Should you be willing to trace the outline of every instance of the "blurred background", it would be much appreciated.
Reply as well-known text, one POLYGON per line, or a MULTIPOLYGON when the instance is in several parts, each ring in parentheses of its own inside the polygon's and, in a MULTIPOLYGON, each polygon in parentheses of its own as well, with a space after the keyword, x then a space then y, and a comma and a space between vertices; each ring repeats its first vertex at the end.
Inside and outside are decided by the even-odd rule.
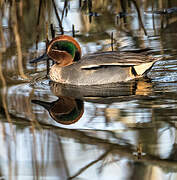
POLYGON ((177 179, 176 135, 177 101, 177 2, 168 0, 53 0, 49 1, 43 0, 0 0, 0 148, 0 179, 81 179, 99 179, 103 180, 112 179, 177 179), (81 46, 83 56, 97 51, 108 51, 113 49, 117 51, 134 50, 149 48, 154 57, 163 56, 163 60, 156 63, 148 75, 150 79, 142 79, 116 85, 110 88, 102 87, 67 88, 61 85, 50 82, 47 76, 45 63, 34 65, 29 64, 30 60, 41 55, 45 52, 47 39, 52 40, 51 26, 53 28, 56 36, 62 34, 74 36, 81 46))

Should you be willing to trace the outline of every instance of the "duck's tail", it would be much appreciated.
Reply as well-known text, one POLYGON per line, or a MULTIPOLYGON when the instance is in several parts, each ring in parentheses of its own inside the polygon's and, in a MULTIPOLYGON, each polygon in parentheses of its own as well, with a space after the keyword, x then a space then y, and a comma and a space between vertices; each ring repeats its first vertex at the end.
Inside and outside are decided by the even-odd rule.
POLYGON ((164 57, 159 57, 161 58, 157 58, 150 62, 145 63, 132 67, 134 68, 134 72, 135 72, 137 76, 143 76, 147 75, 147 74, 151 69, 156 61, 158 61, 162 59, 164 57))

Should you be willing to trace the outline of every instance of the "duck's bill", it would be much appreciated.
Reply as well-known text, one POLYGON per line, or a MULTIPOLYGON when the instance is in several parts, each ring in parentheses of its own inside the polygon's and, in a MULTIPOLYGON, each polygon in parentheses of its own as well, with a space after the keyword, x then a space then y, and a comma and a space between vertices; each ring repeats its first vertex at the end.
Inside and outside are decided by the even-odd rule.
POLYGON ((48 60, 50 59, 46 53, 44 53, 44 54, 40 56, 37 58, 30 60, 29 63, 35 63, 48 60))
POLYGON ((52 107, 54 105, 52 103, 38 100, 31 100, 32 103, 39 105, 43 107, 49 111, 52 107))

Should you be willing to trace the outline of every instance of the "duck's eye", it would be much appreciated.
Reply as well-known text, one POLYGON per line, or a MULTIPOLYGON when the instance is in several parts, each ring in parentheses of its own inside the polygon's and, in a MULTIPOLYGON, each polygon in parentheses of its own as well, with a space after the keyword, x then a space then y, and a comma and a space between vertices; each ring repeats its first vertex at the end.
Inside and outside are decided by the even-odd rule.
POLYGON ((55 45, 51 47, 53 48, 51 49, 57 50, 58 49, 57 45, 55 45))

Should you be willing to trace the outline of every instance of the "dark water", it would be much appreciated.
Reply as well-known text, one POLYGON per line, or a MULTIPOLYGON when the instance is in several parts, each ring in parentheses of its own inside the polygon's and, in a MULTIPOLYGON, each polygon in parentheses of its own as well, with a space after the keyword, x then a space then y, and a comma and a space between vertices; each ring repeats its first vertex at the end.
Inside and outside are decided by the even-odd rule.
POLYGON ((168 8, 177 7, 177 2, 168 0, 143 1, 99 0, 86 1, 78 0, 66 1, 62 0, 54 1, 29 1, 1 0, 0 5, 0 179, 87 179, 97 179, 101 180, 114 179, 177 179, 177 144, 176 140, 177 100, 177 13, 168 8), (83 55, 94 52, 111 50, 111 36, 113 32, 114 50, 124 50, 150 48, 154 56, 164 56, 163 60, 156 63, 149 75, 150 79, 142 79, 116 85, 90 88, 67 87, 52 83, 46 77, 46 64, 42 63, 35 66, 29 64, 29 60, 42 54, 45 50, 47 34, 51 40, 50 26, 52 23, 57 35, 62 33, 73 36, 72 27, 74 25, 76 40, 80 43, 83 55), (54 6, 59 16, 58 20, 54 6))

